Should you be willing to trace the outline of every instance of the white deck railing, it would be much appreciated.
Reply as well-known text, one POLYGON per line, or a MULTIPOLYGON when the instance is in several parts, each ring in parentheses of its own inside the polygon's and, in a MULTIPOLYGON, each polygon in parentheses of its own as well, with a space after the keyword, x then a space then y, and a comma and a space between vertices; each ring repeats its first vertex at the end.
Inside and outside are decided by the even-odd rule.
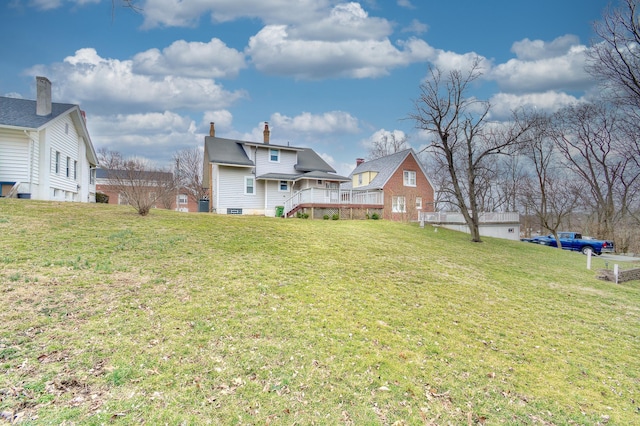
MULTIPOLYGON (((420 212, 419 217, 419 222, 434 223, 439 223, 443 224, 450 223, 466 223, 463 214, 458 212, 420 212)), ((479 215, 479 223, 519 223, 519 212, 507 212, 503 213, 491 212, 481 212, 479 215)))
POLYGON ((297 192, 285 202, 285 212, 288 213, 300 204, 325 204, 348 205, 361 204, 380 205, 384 204, 383 191, 369 191, 347 190, 334 189, 314 188, 309 188, 297 192))

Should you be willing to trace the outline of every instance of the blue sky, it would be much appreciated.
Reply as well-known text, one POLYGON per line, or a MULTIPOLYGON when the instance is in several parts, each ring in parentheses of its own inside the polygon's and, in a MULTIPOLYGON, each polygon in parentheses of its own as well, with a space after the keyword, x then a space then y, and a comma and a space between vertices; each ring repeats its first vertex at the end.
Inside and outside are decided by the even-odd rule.
POLYGON ((112 4, 110 0, 8 0, 0 8, 0 95, 35 99, 35 75, 44 75, 52 81, 54 102, 78 103, 87 113, 87 124, 94 146, 150 159, 162 167, 179 149, 201 147, 212 120, 216 123, 216 136, 262 142, 263 122, 270 122, 271 142, 313 148, 342 175, 349 175, 358 157, 366 157, 371 141, 393 132, 407 140, 417 150, 428 143, 430 136, 417 132, 408 116, 430 65, 444 70, 465 68, 476 54, 483 59, 484 74, 472 94, 491 102, 493 120, 507 119, 510 109, 526 105, 552 111, 572 102, 588 98, 595 90, 593 79, 584 71, 585 54, 593 39, 592 23, 600 19, 609 2, 602 0, 362 0, 358 3, 327 0, 138 0, 139 14, 112 4))

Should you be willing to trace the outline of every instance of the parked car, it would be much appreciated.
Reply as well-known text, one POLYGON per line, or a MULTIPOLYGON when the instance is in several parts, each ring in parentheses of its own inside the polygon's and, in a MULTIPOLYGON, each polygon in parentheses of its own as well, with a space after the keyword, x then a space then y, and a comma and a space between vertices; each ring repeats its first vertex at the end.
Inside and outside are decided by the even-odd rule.
MULTIPOLYGON (((562 249, 581 252, 584 254, 591 252, 597 255, 604 253, 611 253, 615 251, 614 245, 613 241, 595 239, 597 238, 583 236, 579 233, 573 232, 559 232, 558 235, 561 243, 562 249)), ((535 243, 552 247, 557 247, 557 242, 554 236, 552 234, 544 236, 540 236, 526 239, 521 239, 526 242, 535 243)))

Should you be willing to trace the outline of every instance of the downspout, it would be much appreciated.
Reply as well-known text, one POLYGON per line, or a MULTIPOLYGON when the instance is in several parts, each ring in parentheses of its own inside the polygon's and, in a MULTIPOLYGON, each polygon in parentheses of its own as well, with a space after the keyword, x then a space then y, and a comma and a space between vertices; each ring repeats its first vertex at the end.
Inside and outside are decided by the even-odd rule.
POLYGON ((29 140, 29 174, 28 172, 29 180, 29 193, 31 197, 32 195, 32 191, 33 169, 33 146, 35 142, 31 137, 29 132, 27 130, 23 130, 23 131, 28 138, 29 140))

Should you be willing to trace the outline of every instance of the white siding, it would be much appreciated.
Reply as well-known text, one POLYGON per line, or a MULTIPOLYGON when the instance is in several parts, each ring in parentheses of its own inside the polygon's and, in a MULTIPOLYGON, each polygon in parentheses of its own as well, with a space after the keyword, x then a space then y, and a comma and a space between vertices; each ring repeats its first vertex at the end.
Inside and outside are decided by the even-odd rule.
POLYGON ((252 168, 218 166, 218 180, 217 185, 218 193, 216 197, 217 201, 216 212, 222 214, 226 214, 228 208, 239 208, 243 209, 243 214, 264 214, 264 186, 262 181, 256 181, 254 185, 255 193, 252 195, 245 195, 245 176, 256 176, 251 173, 252 168))
POLYGON ((24 132, 4 129, 0 129, 0 181, 5 182, 29 182, 29 139, 24 132))
MULTIPOLYGON (((86 153, 80 150, 80 144, 82 141, 69 115, 68 115, 56 121, 48 127, 47 136, 51 153, 49 173, 50 173, 50 198, 62 201, 88 201, 86 200, 81 200, 78 193, 81 177, 78 173, 78 178, 74 180, 74 173, 73 169, 74 161, 78 161, 79 169, 84 169, 79 164, 87 164, 86 153), (60 152, 60 167, 58 173, 55 172, 56 152, 60 152), (70 167, 69 176, 67 176, 67 159, 69 159, 70 167)), ((88 184, 88 169, 87 172, 87 186, 88 184)))
POLYGON ((269 173, 278 173, 293 174, 297 173, 295 166, 297 163, 297 152, 288 150, 280 149, 280 162, 273 162, 269 161, 270 148, 265 148, 261 147, 257 150, 256 157, 256 171, 257 175, 263 175, 269 173))
MULTIPOLYGON (((265 212, 265 216, 275 216, 275 206, 285 206, 285 201, 289 199, 292 194, 290 190, 288 192, 280 191, 279 189, 280 185, 280 181, 265 181, 266 189, 265 212)), ((289 188, 291 188, 292 183, 289 181, 289 188)))

